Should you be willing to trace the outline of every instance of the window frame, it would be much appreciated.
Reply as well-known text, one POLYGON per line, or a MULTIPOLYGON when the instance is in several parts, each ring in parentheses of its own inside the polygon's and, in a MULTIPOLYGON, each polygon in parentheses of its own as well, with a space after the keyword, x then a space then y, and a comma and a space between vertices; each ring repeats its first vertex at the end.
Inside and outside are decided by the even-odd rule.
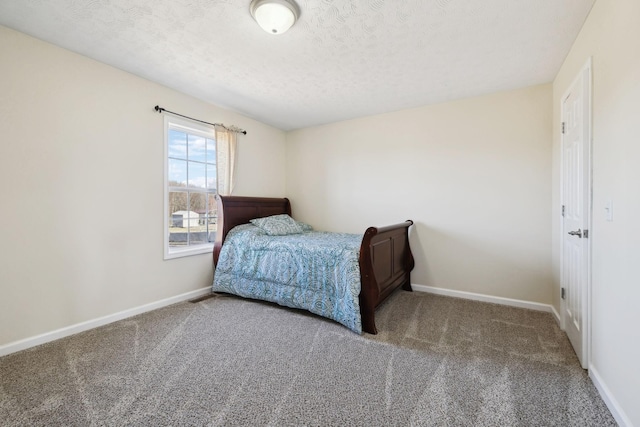
MULTIPOLYGON (((175 248, 170 246, 169 219, 169 195, 170 191, 169 180, 169 140, 170 130, 176 130, 197 136, 212 140, 216 143, 216 154, 217 152, 217 142, 215 136, 215 130, 213 126, 209 126, 185 119, 174 117, 164 116, 164 195, 163 197, 164 207, 163 211, 164 215, 163 223, 164 229, 164 260, 168 260, 190 256, 211 253, 213 252, 214 242, 175 248)), ((213 195, 217 197, 217 173, 216 176, 216 189, 213 195)), ((206 195, 213 193, 205 189, 202 193, 206 195)), ((184 191, 193 191, 190 187, 186 186, 184 191)), ((217 169, 217 158, 216 160, 216 171, 217 169)))

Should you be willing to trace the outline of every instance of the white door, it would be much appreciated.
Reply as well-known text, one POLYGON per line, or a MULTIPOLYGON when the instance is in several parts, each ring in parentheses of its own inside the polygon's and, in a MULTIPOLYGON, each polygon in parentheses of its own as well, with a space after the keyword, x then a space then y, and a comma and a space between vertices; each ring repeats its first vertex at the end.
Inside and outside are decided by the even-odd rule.
POLYGON ((587 369, 588 361, 589 335, 589 311, 590 251, 589 238, 591 182, 590 173, 590 62, 580 73, 563 99, 562 106, 562 224, 562 269, 561 282, 563 302, 562 306, 564 327, 583 368, 587 369))

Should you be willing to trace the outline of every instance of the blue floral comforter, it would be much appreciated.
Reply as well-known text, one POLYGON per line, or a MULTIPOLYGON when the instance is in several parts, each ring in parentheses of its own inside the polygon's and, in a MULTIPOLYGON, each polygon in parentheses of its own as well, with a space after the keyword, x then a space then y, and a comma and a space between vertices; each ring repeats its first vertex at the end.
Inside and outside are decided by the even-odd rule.
POLYGON ((284 306, 303 309, 338 322, 357 333, 362 333, 359 300, 361 286, 358 256, 363 235, 311 231, 283 236, 268 236, 261 228, 248 224, 235 227, 227 235, 218 260, 213 283, 213 291, 229 293, 244 297, 270 301, 284 306))

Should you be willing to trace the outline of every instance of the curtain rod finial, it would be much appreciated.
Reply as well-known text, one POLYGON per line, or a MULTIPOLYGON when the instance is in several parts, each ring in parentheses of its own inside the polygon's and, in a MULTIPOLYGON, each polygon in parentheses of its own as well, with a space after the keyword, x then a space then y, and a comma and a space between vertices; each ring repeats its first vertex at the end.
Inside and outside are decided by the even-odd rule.
POLYGON ((197 119, 174 112, 158 106, 157 104, 153 109, 159 113, 166 112, 177 116, 186 118, 190 120, 196 121, 202 123, 213 126, 220 126, 223 128, 233 132, 241 133, 245 135, 248 132, 235 126, 227 127, 223 125, 225 124, 219 123, 212 123, 197 119))

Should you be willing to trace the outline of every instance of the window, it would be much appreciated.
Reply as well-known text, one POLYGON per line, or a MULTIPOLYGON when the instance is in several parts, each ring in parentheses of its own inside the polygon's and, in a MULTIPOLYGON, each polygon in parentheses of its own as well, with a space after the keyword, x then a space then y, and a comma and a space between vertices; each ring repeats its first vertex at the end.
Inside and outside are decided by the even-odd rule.
POLYGON ((215 132, 213 128, 185 120, 165 116, 165 259, 211 252, 215 238, 217 216, 215 199, 217 186, 216 153, 215 132))

